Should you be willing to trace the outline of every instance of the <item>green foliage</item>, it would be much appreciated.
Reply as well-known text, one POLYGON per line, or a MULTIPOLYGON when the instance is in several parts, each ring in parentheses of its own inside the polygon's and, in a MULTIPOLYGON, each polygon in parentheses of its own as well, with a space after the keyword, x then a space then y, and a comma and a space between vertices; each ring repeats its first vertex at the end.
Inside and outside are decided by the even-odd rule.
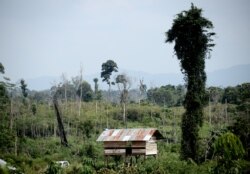
POLYGON ((230 125, 228 129, 233 133, 239 137, 246 152, 246 159, 250 160, 250 119, 246 116, 248 115, 245 115, 241 117, 237 117, 235 122, 231 127, 230 125))
POLYGON ((214 150, 216 152, 214 152, 216 156, 219 156, 225 160, 236 160, 242 158, 245 152, 242 144, 240 140, 237 136, 232 133, 229 132, 224 134, 215 141, 214 150))
POLYGON ((103 168, 99 170, 98 169, 97 174, 117 174, 114 170, 106 168, 103 168))
POLYGON ((25 99, 28 95, 28 92, 27 85, 23 79, 21 79, 20 83, 21 87, 20 85, 22 92, 23 96, 25 99))
MULTIPOLYGON (((95 141, 105 127, 112 128, 123 128, 122 119, 122 109, 116 104, 111 104, 101 101, 88 102, 83 102, 81 108, 82 116, 78 117, 78 103, 75 99, 76 91, 72 90, 72 95, 68 92, 68 102, 64 102, 64 89, 62 86, 58 102, 64 116, 62 120, 66 130, 70 146, 66 148, 60 145, 54 111, 48 99, 50 94, 43 91, 39 94, 34 93, 29 93, 26 107, 21 102, 22 97, 12 98, 13 132, 9 130, 10 120, 10 100, 8 97, 8 89, 5 85, 0 92, 2 97, 0 105, 1 113, 1 120, 0 124, 6 127, 0 127, 0 129, 5 131, 0 131, 1 157, 14 166, 21 169, 22 173, 43 173, 45 172, 58 173, 138 173, 142 174, 151 173, 211 173, 216 165, 215 160, 209 160, 201 164, 197 164, 192 160, 182 161, 179 159, 181 146, 179 139, 181 132, 179 127, 181 120, 181 116, 184 111, 183 107, 165 107, 147 102, 139 105, 136 103, 128 103, 127 108, 128 127, 132 128, 143 127, 157 127, 167 140, 158 143, 158 154, 157 158, 149 157, 147 159, 139 158, 136 164, 134 158, 132 167, 124 165, 123 157, 110 158, 108 167, 103 154, 103 144, 95 141), (69 168, 56 168, 54 164, 48 165, 48 161, 58 161, 61 160, 69 160, 70 164, 69 168), (32 103, 36 103, 36 116, 32 116, 32 103), (15 132, 18 136, 15 147, 15 132), (17 152, 17 156, 15 156, 15 148, 17 152)), ((207 122, 200 132, 201 138, 207 138, 210 136, 209 131, 214 129, 213 125, 209 126, 207 122)), ((184 87, 181 88, 168 86, 164 86, 174 95, 178 93, 177 91, 183 92, 184 87), (171 91, 172 87, 176 88, 171 91)), ((236 163, 243 169, 249 168, 249 164, 243 160, 236 163)), ((228 111, 232 108, 235 115, 240 111, 235 109, 236 105, 228 105, 228 111)), ((221 114, 219 109, 214 109, 213 114, 221 114)), ((239 132, 243 133, 243 129, 247 130, 247 123, 239 132)), ((225 108, 225 105, 218 104, 218 107, 225 108)), ((205 149, 201 149, 201 153, 196 154, 200 156, 205 149)), ((217 124, 225 124, 219 120, 217 124)), ((21 91, 17 94, 21 97, 21 91)), ((68 85, 67 90, 71 89, 68 85)), ((202 142, 199 139, 198 143, 202 142)))
MULTIPOLYGON (((8 171, 7 167, 4 167, 0 166, 0 174, 9 174, 9 169, 8 171)), ((0 63, 0 65, 1 65, 1 64, 0 63)))
POLYGON ((250 83, 244 83, 240 85, 238 85, 240 96, 241 101, 244 102, 250 101, 250 83))
POLYGON ((5 73, 5 69, 1 62, 0 63, 0 73, 4 74, 5 73))
POLYGON ((74 85, 68 82, 69 83, 60 84, 57 86, 53 86, 52 85, 51 90, 37 91, 33 94, 30 92, 29 96, 30 95, 32 95, 31 97, 36 101, 41 102, 45 102, 50 96, 52 91, 55 92, 56 90, 57 98, 60 99, 65 99, 66 96, 69 99, 75 98, 77 94, 78 86, 79 85, 75 86, 74 85), (66 94, 65 92, 66 89, 66 94))
POLYGON ((77 91, 77 95, 80 96, 80 92, 82 89, 82 100, 86 102, 92 101, 93 99, 93 91, 90 84, 88 82, 84 81, 83 81, 79 87, 77 91))
POLYGON ((94 99, 97 100, 101 100, 102 99, 102 95, 100 89, 99 91, 98 78, 95 78, 93 79, 94 83, 94 99))
POLYGON ((93 174, 94 173, 94 169, 89 166, 85 165, 84 164, 81 174, 93 174))
POLYGON ((237 136, 230 132, 227 132, 217 139, 214 144, 214 153, 217 158, 217 164, 214 169, 214 172, 217 173, 240 173, 240 168, 239 162, 238 160, 242 158, 245 152, 245 151, 242 144, 240 140, 237 136))
POLYGON ((113 83, 110 80, 111 76, 113 72, 118 72, 118 67, 116 63, 112 60, 107 60, 106 62, 102 64, 102 67, 101 78, 103 78, 102 82, 103 81, 107 81, 106 82, 109 86, 113 83))
POLYGON ((0 84, 0 112, 1 112, 0 114, 2 115, 1 118, 6 118, 6 116, 10 103, 10 101, 8 95, 7 90, 4 84, 0 84))
POLYGON ((33 115, 36 115, 37 109, 35 104, 32 104, 31 109, 33 115))
MULTIPOLYGON (((68 138, 70 146, 66 148, 60 145, 60 141, 58 137, 54 137, 53 128, 54 113, 52 109, 48 109, 48 105, 40 104, 37 105, 37 114, 36 118, 31 115, 24 120, 24 125, 27 125, 25 133, 27 137, 19 138, 18 145, 18 160, 13 157, 15 166, 19 166, 23 169, 24 173, 41 173, 49 169, 46 166, 46 158, 50 161, 66 160, 70 160, 70 166, 65 169, 60 169, 62 173, 81 173, 85 172, 94 173, 143 173, 199 173, 208 173, 215 165, 215 161, 207 161, 206 163, 197 165, 192 160, 186 161, 179 160, 180 144, 178 141, 176 144, 164 142, 158 142, 158 149, 159 153, 157 159, 150 157, 147 159, 140 158, 136 164, 134 161, 133 166, 126 167, 123 163, 123 159, 118 160, 112 158, 110 159, 108 169, 104 168, 106 167, 105 159, 103 155, 103 149, 101 143, 96 142, 96 139, 102 130, 99 125, 103 122, 106 126, 105 114, 106 110, 104 104, 100 103, 99 110, 100 114, 95 115, 95 103, 93 102, 84 103, 82 110, 85 113, 83 118, 74 117, 76 115, 74 107, 72 109, 72 113, 69 115, 71 108, 69 107, 65 112, 65 117, 64 121, 68 135, 68 138), (34 138, 27 138, 28 129, 33 124, 36 129, 41 131, 41 135, 34 138), (87 138, 81 126, 86 127, 89 131, 90 136, 87 138), (49 133, 51 128, 52 130, 52 134, 49 133), (78 128, 76 134, 76 125, 78 128), (87 128, 89 124, 91 127, 87 128), (100 132, 96 134, 97 130, 100 132)), ((128 119, 129 127, 152 127, 156 126, 163 133, 172 131, 173 124, 172 123, 174 118, 177 120, 177 125, 179 125, 181 116, 183 112, 183 108, 181 107, 168 109, 154 105, 142 105, 138 108, 138 104, 131 104, 127 107, 130 112, 130 119, 128 119), (173 113, 175 113, 175 117, 173 117, 173 113), (132 115, 136 115, 135 119, 132 115)), ((112 127, 122 127, 115 115, 121 114, 121 109, 115 105, 109 105, 109 125, 112 127)), ((69 106, 73 103, 68 102, 69 106)), ((22 125, 18 128, 22 129, 22 125)), ((180 136, 178 131, 177 134, 180 136)), ((76 104, 71 106, 76 106, 76 104)))
POLYGON ((174 106, 181 106, 183 103, 184 98, 185 90, 184 86, 178 85, 180 86, 166 85, 167 86, 162 86, 159 88, 148 89, 147 94, 148 100, 152 102, 162 106, 164 105, 169 107, 174 106))
POLYGON ((186 109, 186 112, 183 116, 182 123, 182 131, 181 154, 184 159, 192 158, 197 161, 198 137, 199 126, 201 126, 203 121, 203 115, 202 111, 204 104, 206 94, 205 90, 206 74, 204 70, 205 68, 205 60, 206 56, 214 45, 210 42, 212 42, 211 36, 216 34, 208 31, 208 30, 213 28, 213 23, 202 16, 202 9, 197 8, 192 3, 190 11, 184 11, 178 14, 174 20, 172 28, 166 32, 167 38, 166 42, 172 43, 174 40, 175 44, 174 48, 178 59, 180 60, 181 69, 185 77, 187 87, 187 91, 186 96, 184 101, 184 105, 186 109))
POLYGON ((224 91, 223 98, 224 99, 222 99, 225 104, 225 102, 233 104, 238 104, 240 102, 240 98, 238 89, 235 87, 226 87, 224 91))
POLYGON ((98 156, 96 148, 94 145, 95 144, 90 143, 86 145, 84 150, 85 152, 85 156, 92 158, 96 157, 97 156, 98 156))
POLYGON ((135 108, 128 108, 127 113, 127 119, 133 121, 141 121, 143 118, 144 117, 146 116, 146 113, 142 110, 135 108))
MULTIPOLYGON (((13 150, 14 144, 14 134, 12 130, 11 131, 9 127, 10 123, 9 117, 10 111, 10 101, 7 90, 6 85, 4 82, 0 81, 0 154, 6 152, 10 152, 13 150)), ((4 68, 2 64, 0 62, 0 72, 3 73, 4 73, 4 68)))
POLYGON ((84 123, 80 123, 79 127, 81 131, 82 131, 86 138, 90 138, 91 137, 91 133, 92 131, 94 126, 91 120, 87 120, 87 121, 82 122, 84 123))
POLYGON ((67 170, 66 168, 66 173, 69 174, 81 174, 83 172, 83 168, 81 164, 71 164, 69 168, 67 170))
POLYGON ((243 84, 235 86, 236 87, 226 87, 224 90, 223 99, 223 103, 228 102, 226 103, 237 104, 241 104, 248 103, 250 100, 250 83, 243 83, 243 84))
POLYGON ((210 103, 211 102, 217 103, 221 101, 222 101, 223 94, 224 90, 222 88, 218 87, 212 87, 214 86, 210 87, 207 89, 209 96, 210 103))
POLYGON ((11 152, 13 151, 14 145, 14 141, 15 137, 12 131, 9 130, 9 128, 1 124, 0 127, 0 153, 11 152))
POLYGON ((59 166, 60 165, 53 162, 50 162, 48 167, 46 171, 45 170, 45 174, 61 174, 62 172, 62 168, 59 166))

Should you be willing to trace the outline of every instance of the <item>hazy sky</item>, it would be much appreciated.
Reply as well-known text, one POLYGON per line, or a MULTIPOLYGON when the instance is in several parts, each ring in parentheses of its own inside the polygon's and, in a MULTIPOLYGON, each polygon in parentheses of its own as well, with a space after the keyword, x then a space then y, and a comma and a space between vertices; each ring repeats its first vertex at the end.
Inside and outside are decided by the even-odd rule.
POLYGON ((7 76, 14 80, 22 78, 33 78, 41 76, 59 76, 64 72, 68 77, 77 75, 79 71, 80 65, 82 63, 85 75, 100 72, 102 63, 109 59, 113 59, 118 65, 122 69, 142 71, 150 73, 179 73, 180 69, 179 64, 173 52, 173 44, 165 44, 165 33, 171 26, 175 15, 183 10, 189 10, 192 1, 196 6, 204 10, 204 16, 213 22, 214 26, 214 30, 217 34, 215 41, 216 45, 212 53, 212 58, 207 60, 206 67, 207 71, 212 71, 241 64, 249 64, 250 38, 250 0, 196 0, 191 1, 187 0, 72 0, 0 0, 0 61, 5 67, 7 76))

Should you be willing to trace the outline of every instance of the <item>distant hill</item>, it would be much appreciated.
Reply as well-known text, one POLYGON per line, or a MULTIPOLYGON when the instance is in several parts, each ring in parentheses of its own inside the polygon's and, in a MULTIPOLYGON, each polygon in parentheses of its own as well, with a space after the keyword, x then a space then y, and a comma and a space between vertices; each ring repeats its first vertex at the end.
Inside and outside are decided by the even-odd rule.
MULTIPOLYGON (((207 72, 207 86, 219 86, 223 87, 230 86, 235 86, 242 83, 250 82, 250 64, 245 65, 240 65, 225 69, 221 69, 213 72, 207 72)), ((153 74, 143 72, 123 70, 120 70, 120 73, 126 73, 131 79, 133 84, 131 88, 137 88, 139 84, 139 79, 143 79, 145 84, 147 84, 148 88, 161 86, 164 85, 171 84, 173 85, 184 84, 183 75, 180 73, 153 74)), ((45 77, 41 77, 32 79, 27 79, 28 89, 39 90, 49 89, 56 80, 57 84, 61 78, 57 77, 43 76, 45 77)), ((83 78, 90 83, 93 87, 93 78, 99 78, 100 88, 103 89, 107 89, 107 84, 101 82, 100 73, 95 74, 86 76, 83 78)), ((117 87, 112 87, 115 88, 117 87)))
POLYGON ((250 82, 250 64, 246 64, 248 65, 241 65, 230 67, 232 68, 223 69, 212 72, 207 73, 207 84, 210 86, 220 86, 224 87, 229 86, 235 86, 242 83, 246 82, 250 82))

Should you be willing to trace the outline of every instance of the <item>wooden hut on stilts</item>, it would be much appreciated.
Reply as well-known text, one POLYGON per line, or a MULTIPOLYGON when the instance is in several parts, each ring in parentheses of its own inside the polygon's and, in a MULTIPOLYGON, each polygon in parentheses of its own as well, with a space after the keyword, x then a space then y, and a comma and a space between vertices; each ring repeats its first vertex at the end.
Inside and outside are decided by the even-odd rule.
POLYGON ((158 151, 157 148, 157 140, 163 139, 162 135, 157 129, 153 128, 138 128, 136 129, 110 129, 104 130, 100 136, 98 137, 97 141, 102 142, 103 142, 104 148, 104 154, 106 158, 107 163, 108 165, 108 160, 109 156, 123 156, 126 162, 128 156, 129 157, 130 157, 131 162, 130 163, 131 165, 132 161, 132 157, 134 156, 137 162, 137 158, 143 155, 145 159, 148 156, 154 156, 156 157, 158 151))

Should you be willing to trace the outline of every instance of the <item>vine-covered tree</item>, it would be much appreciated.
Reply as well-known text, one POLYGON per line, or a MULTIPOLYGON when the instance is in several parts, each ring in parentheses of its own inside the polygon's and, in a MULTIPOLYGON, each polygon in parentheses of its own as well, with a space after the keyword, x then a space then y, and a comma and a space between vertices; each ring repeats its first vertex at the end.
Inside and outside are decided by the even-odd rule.
POLYGON ((183 114, 182 123, 182 130, 181 153, 183 159, 191 158, 192 159, 197 160, 197 156, 198 142, 197 144, 198 136, 199 126, 201 126, 203 121, 203 108, 206 94, 205 91, 206 74, 205 71, 205 59, 211 50, 214 45, 212 42, 213 41, 211 37, 216 33, 208 31, 213 28, 212 22, 202 16, 202 9, 197 8, 192 4, 190 10, 179 13, 173 22, 172 28, 167 31, 166 34, 167 37, 166 42, 170 43, 175 42, 174 49, 178 60, 180 60, 181 70, 185 77, 184 78, 186 82, 187 92, 185 97, 184 106, 187 111, 183 114))

